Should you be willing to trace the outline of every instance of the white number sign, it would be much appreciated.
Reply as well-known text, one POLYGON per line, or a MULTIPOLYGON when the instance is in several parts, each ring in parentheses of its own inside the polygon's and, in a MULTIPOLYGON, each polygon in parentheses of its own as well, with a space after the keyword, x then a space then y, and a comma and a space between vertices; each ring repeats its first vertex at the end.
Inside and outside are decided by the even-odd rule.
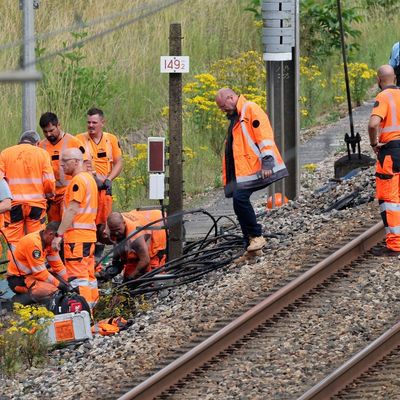
POLYGON ((161 56, 160 61, 160 72, 163 73, 188 73, 189 71, 189 57, 187 56, 161 56))

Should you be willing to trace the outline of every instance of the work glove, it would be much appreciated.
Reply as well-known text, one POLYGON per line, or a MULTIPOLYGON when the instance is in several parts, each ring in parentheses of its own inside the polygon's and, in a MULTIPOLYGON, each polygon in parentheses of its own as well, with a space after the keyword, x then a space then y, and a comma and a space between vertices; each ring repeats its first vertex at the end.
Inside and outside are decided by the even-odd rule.
POLYGON ((110 196, 112 196, 112 181, 109 179, 105 179, 103 185, 103 189, 107 190, 106 191, 106 194, 110 196))
POLYGON ((104 185, 103 181, 99 178, 98 179, 97 175, 93 175, 94 178, 97 186, 98 190, 102 190, 104 185))
POLYGON ((106 268, 104 272, 104 276, 106 280, 110 280, 119 274, 122 270, 121 266, 119 263, 115 263, 110 266, 106 268))
POLYGON ((68 283, 61 281, 60 280, 58 287, 58 289, 65 293, 66 293, 70 292, 72 288, 71 287, 68 283))

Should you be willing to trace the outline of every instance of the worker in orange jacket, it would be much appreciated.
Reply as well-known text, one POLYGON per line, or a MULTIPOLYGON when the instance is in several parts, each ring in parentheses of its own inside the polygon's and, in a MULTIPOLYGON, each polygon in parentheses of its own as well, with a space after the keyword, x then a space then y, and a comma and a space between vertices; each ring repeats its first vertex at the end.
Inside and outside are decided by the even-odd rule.
POLYGON ((27 304, 39 301, 46 297, 50 296, 58 290, 68 290, 67 278, 68 278, 66 270, 57 251, 55 251, 50 247, 59 226, 58 222, 52 222, 43 230, 31 233, 25 236, 17 243, 10 260, 7 271, 7 279, 9 286, 13 292, 18 295, 13 297, 15 301, 27 304), (46 262, 51 267, 52 273, 46 268, 46 262))
POLYGON ((151 225, 151 229, 144 229, 128 239, 137 229, 162 218, 161 210, 151 210, 139 211, 135 210, 128 213, 122 213, 114 212, 108 217, 107 224, 110 234, 110 238, 117 244, 127 239, 125 245, 120 249, 115 252, 112 268, 105 274, 109 277, 114 276, 123 270, 124 280, 129 280, 136 279, 142 275, 164 265, 166 261, 166 247, 167 243, 165 230, 162 226, 162 221, 151 225), (109 271, 113 271, 110 275, 109 271))
MULTIPOLYGON (((99 232, 103 231, 108 217, 112 210, 112 181, 121 173, 123 164, 122 157, 122 153, 118 139, 114 134, 102 131, 105 125, 105 120, 103 110, 96 108, 90 108, 87 113, 87 132, 79 134, 76 136, 81 142, 85 149, 85 153, 87 157, 88 170, 91 170, 98 186, 98 213, 96 219, 96 224, 99 232)), ((96 246, 96 259, 100 258, 104 248, 104 244, 98 243, 96 246)))
POLYGON ((382 65, 377 72, 377 81, 381 91, 376 97, 369 121, 368 128, 370 143, 377 157, 376 170, 376 196, 379 202, 381 214, 386 230, 386 247, 380 248, 375 248, 371 251, 378 256, 394 256, 396 257, 400 255, 400 88, 395 85, 396 77, 392 66, 388 65, 382 65))
POLYGON ((65 190, 71 177, 64 174, 63 168, 60 168, 60 160, 62 157, 64 151, 69 148, 79 148, 84 154, 85 150, 80 141, 70 134, 62 131, 57 115, 50 112, 46 112, 40 117, 39 124, 42 129, 45 139, 39 142, 39 146, 48 152, 51 158, 51 162, 56 181, 55 197, 51 199, 48 199, 47 216, 49 222, 54 221, 61 221, 62 213, 62 207, 65 190))
POLYGON ((37 146, 40 140, 39 135, 34 131, 27 131, 22 134, 20 138, 19 144, 5 149, 0 153, 0 179, 5 178, 13 195, 12 206, 11 210, 6 212, 4 216, 5 222, 4 232, 12 248, 25 234, 44 229, 45 224, 47 199, 54 197, 55 191, 55 180, 52 168, 49 154, 44 150, 37 146))
POLYGON ((216 102, 221 111, 225 112, 230 122, 225 147, 225 152, 222 165, 225 196, 233 198, 233 207, 241 228, 246 243, 247 251, 253 251, 260 250, 265 244, 265 240, 262 235, 262 227, 257 222, 254 210, 250 201, 250 197, 253 192, 262 189, 274 182, 288 176, 288 171, 274 141, 273 131, 266 113, 255 102, 247 101, 243 95, 237 95, 231 88, 224 88, 217 91, 216 102))
POLYGON ((75 278, 70 280, 71 287, 79 287, 79 294, 85 298, 92 310, 98 300, 99 295, 96 278, 94 272, 94 247, 96 240, 96 226, 95 221, 97 213, 98 199, 97 186, 92 174, 86 171, 83 164, 83 154, 78 148, 71 148, 64 151, 61 160, 61 167, 66 175, 73 176, 65 191, 62 220, 52 244, 53 249, 60 249, 62 240, 64 240, 64 253, 65 265, 69 276, 75 278))

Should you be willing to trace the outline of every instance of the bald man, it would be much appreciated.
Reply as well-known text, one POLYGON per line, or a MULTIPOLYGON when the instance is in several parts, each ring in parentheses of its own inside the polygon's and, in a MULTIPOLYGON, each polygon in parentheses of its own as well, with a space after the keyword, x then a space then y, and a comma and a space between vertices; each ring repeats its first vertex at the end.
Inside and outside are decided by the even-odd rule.
POLYGON ((83 153, 77 148, 70 148, 63 152, 60 165, 66 175, 73 176, 67 187, 64 196, 63 213, 61 223, 57 231, 56 237, 52 240, 52 246, 55 250, 59 250, 61 246, 61 241, 64 240, 64 250, 65 264, 69 277, 75 277, 70 282, 72 287, 78 287, 80 295, 84 296, 92 310, 98 300, 98 293, 97 282, 94 271, 94 248, 96 241, 96 226, 95 222, 97 213, 98 201, 98 193, 96 183, 91 173, 87 172, 83 165, 83 153))
POLYGON ((164 265, 166 261, 166 233, 161 223, 162 215, 160 210, 134 210, 127 213, 112 212, 107 220, 107 225, 109 230, 110 238, 114 243, 118 244, 125 240, 127 241, 121 250, 115 252, 111 270, 106 271, 109 278, 123 271, 124 280, 131 280, 139 278, 142 275, 164 265), (143 230, 132 236, 136 230, 153 222, 152 229, 143 230))
POLYGON ((243 95, 238 95, 230 88, 222 88, 216 93, 216 103, 222 112, 226 114, 229 121, 228 133, 225 145, 225 152, 222 165, 225 196, 233 198, 233 207, 242 231, 247 251, 251 252, 261 250, 266 241, 262 235, 262 226, 257 222, 255 213, 249 198, 253 192, 264 188, 276 181, 288 176, 288 172, 274 140, 273 132, 267 115, 258 105, 245 99, 243 95))
POLYGON ((381 91, 376 97, 369 121, 368 128, 370 144, 377 157, 376 170, 376 196, 379 202, 381 214, 386 230, 386 246, 372 249, 373 254, 377 256, 396 257, 400 255, 400 88, 395 85, 396 79, 393 67, 390 65, 382 65, 377 71, 377 82, 381 91))

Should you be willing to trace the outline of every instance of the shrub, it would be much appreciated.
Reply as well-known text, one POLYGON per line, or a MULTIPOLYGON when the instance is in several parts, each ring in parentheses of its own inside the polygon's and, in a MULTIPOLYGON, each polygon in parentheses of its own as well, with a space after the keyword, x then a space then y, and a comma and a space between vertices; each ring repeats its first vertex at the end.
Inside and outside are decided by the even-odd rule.
MULTIPOLYGON (((374 70, 370 69, 366 63, 348 63, 348 71, 350 90, 352 100, 357 106, 361 105, 366 96, 368 90, 373 83, 376 74, 374 70)), ((332 78, 332 85, 334 89, 334 100, 337 103, 344 101, 346 94, 345 77, 344 79, 343 63, 340 70, 336 72, 332 78)))
POLYGON ((54 315, 44 307, 38 306, 26 306, 16 303, 14 306, 14 314, 10 317, 3 317, 0 327, 0 369, 2 375, 12 375, 23 367, 30 367, 42 363, 46 357, 49 346, 48 338, 45 329, 50 323, 54 315))

